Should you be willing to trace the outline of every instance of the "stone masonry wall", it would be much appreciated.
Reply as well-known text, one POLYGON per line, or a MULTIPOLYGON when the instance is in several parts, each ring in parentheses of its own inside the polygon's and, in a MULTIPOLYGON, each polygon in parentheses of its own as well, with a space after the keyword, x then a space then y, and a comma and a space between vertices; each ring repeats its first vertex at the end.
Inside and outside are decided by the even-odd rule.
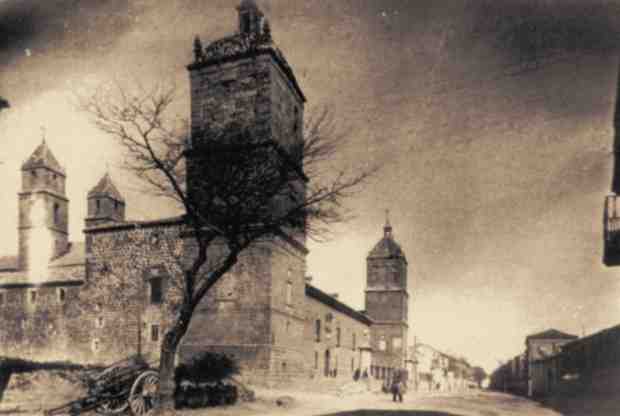
POLYGON ((368 340, 369 326, 350 317, 313 298, 306 297, 307 315, 305 332, 306 348, 305 352, 311 378, 318 380, 326 378, 336 378, 346 381, 352 380, 354 372, 360 365, 360 356, 359 347, 368 340), (317 319, 321 322, 320 335, 317 341, 316 326, 317 319), (329 365, 326 364, 327 354, 329 354, 329 365), (340 340, 338 340, 338 327, 340 331, 340 340), (326 319, 330 314, 331 318, 326 319))
POLYGON ((83 359, 74 348, 75 341, 79 340, 79 334, 74 331, 73 319, 80 314, 79 299, 80 285, 47 285, 36 287, 24 287, 4 288, 0 289, 0 296, 2 300, 0 307, 3 311, 0 315, 0 355, 21 358, 45 361, 74 359, 76 356, 83 359))

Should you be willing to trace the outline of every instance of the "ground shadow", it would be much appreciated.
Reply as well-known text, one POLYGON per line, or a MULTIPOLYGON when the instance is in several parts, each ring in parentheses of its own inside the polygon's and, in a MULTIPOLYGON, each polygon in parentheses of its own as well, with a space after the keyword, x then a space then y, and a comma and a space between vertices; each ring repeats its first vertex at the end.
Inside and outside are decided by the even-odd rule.
POLYGON ((328 414, 322 416, 465 416, 458 414, 434 411, 416 410, 388 410, 379 409, 375 410, 365 410, 347 411, 328 414))
POLYGON ((570 397, 555 397, 540 401, 542 405, 559 413, 564 416, 617 416, 619 413, 620 403, 618 398, 608 395, 602 396, 570 397))

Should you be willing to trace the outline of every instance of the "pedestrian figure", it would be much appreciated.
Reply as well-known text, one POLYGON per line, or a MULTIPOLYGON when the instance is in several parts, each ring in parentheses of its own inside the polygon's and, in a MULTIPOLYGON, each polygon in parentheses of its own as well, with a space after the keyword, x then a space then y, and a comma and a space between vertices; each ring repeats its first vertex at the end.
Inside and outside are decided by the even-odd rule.
POLYGON ((395 377, 392 384, 391 389, 391 391, 393 395, 393 401, 395 402, 397 401, 402 402, 403 400, 403 383, 400 378, 401 377, 395 377))

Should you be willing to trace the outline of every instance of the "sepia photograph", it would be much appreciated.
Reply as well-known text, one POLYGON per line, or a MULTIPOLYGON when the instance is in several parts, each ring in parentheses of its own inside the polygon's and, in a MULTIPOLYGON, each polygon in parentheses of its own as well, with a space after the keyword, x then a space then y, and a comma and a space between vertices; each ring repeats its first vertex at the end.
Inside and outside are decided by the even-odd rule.
POLYGON ((620 0, 0 0, 0 415, 42 416, 115 415, 152 416, 620 416, 620 74, 620 0))

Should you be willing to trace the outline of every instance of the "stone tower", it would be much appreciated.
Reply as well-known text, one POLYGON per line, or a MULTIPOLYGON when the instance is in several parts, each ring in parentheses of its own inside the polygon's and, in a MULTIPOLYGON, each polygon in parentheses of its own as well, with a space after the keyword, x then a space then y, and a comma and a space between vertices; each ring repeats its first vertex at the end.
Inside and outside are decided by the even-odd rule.
MULTIPOLYGON (((239 32, 212 42, 204 47, 198 37, 194 42, 194 61, 188 66, 191 94, 191 146, 187 155, 187 185, 189 198, 200 197, 200 186, 195 182, 201 179, 200 146, 206 132, 236 124, 260 136, 273 139, 286 152, 303 141, 303 119, 305 98, 285 57, 273 42, 268 21, 253 0, 243 0, 237 9, 239 32)), ((205 310, 210 311, 205 315, 198 312, 192 322, 194 336, 187 336, 180 351, 183 357, 205 350, 211 349, 232 354, 240 358, 240 365, 254 375, 285 377, 302 373, 306 364, 304 355, 305 256, 307 252, 303 243, 291 238, 291 250, 280 250, 267 244, 258 246, 246 252, 230 276, 220 281, 208 295, 205 310)))
POLYGON ((125 219, 125 201, 113 182, 109 174, 110 173, 106 173, 97 184, 88 194, 87 201, 87 217, 85 220, 86 228, 108 222, 123 222, 125 219))
POLYGON ((22 191, 18 194, 19 200, 19 223, 18 227, 19 241, 19 265, 22 270, 29 269, 32 255, 54 258, 68 251, 68 207, 69 201, 66 197, 65 191, 66 173, 43 140, 33 153, 22 166, 22 191))
POLYGON ((383 238, 376 244, 367 257, 367 286, 365 292, 365 306, 367 315, 374 321, 371 330, 371 339, 373 351, 373 366, 388 372, 396 368, 404 368, 404 362, 406 355, 408 328, 408 306, 409 300, 407 272, 407 260, 398 243, 393 238, 392 227, 387 220, 384 230, 383 238))
MULTIPOLYGON (((283 55, 273 42, 269 23, 253 0, 243 0, 237 9, 239 33, 214 41, 204 49, 198 37, 194 43, 194 62, 189 65, 191 97, 191 129, 192 143, 198 145, 205 129, 217 129, 233 123, 248 127, 255 133, 272 138, 289 151, 293 144, 299 144, 303 139, 304 95, 291 68, 283 55)), ((199 167, 188 157, 187 165, 188 185, 191 189, 192 178, 200 176, 199 167)))

